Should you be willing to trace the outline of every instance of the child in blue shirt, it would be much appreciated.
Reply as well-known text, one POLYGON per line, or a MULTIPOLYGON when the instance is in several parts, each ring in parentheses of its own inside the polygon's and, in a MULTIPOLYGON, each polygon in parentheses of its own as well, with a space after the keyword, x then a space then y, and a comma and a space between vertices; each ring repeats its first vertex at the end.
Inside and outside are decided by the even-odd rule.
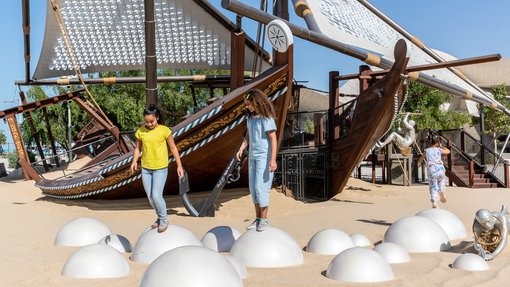
POLYGON ((269 196, 274 173, 276 169, 276 154, 277 148, 275 116, 274 107, 266 95, 261 91, 257 89, 251 89, 245 96, 245 104, 248 112, 247 129, 247 133, 237 154, 238 159, 240 159, 245 148, 249 145, 249 165, 248 169, 249 177, 249 187, 256 213, 256 218, 251 224, 246 227, 249 230, 255 228, 260 232, 266 230, 268 226, 267 214, 269 203, 269 196))

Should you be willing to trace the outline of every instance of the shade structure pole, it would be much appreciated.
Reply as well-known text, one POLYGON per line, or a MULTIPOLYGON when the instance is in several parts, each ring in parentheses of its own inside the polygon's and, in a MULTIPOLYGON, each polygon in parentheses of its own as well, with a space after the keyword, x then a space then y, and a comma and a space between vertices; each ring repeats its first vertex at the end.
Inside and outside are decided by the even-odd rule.
POLYGON ((154 5, 154 0, 144 0, 145 14, 145 45, 146 49, 145 54, 146 91, 146 105, 148 106, 152 104, 157 106, 157 74, 156 76, 157 68, 156 49, 155 28, 154 5))
MULTIPOLYGON (((390 69, 394 62, 348 44, 332 39, 321 33, 315 32, 282 19, 254 8, 239 1, 235 0, 222 0, 222 7, 236 13, 252 19, 259 22, 266 24, 275 19, 279 19, 285 22, 295 36, 315 43, 363 61, 369 65, 377 66, 384 69, 390 69)), ((429 86, 446 92, 458 97, 472 100, 482 104, 501 111, 510 116, 510 110, 506 109, 503 105, 487 97, 472 93, 458 86, 442 81, 424 73, 417 72, 409 74, 409 80, 415 80, 429 86)))
MULTIPOLYGON (((157 82, 161 83, 172 82, 191 82, 195 83, 208 82, 230 82, 231 76, 229 75, 183 75, 179 76, 157 76, 157 82)), ((124 84, 131 84, 146 83, 146 77, 106 77, 104 78, 87 78, 83 79, 83 82, 88 85, 97 84, 107 85, 124 84)), ((23 80, 14 82, 17 85, 27 85, 31 86, 52 85, 80 85, 83 83, 78 79, 71 79, 65 78, 63 79, 49 79, 33 80, 29 83, 25 83, 23 80)), ((243 76, 244 80, 250 80, 251 76, 243 76)))
POLYGON ((24 46, 25 68, 25 82, 29 83, 30 79, 30 1, 28 0, 22 0, 22 14, 23 22, 24 46))

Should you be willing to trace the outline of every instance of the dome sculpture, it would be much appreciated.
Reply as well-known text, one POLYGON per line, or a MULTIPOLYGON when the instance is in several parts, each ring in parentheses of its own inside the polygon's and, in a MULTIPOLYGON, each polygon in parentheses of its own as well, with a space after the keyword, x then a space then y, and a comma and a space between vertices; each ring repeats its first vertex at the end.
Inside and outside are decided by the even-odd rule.
POLYGON ((122 254, 112 247, 101 244, 93 244, 81 248, 71 255, 65 264, 61 272, 62 276, 74 278, 116 278, 129 275, 129 266, 127 261, 122 254))
POLYGON ((86 217, 82 217, 73 220, 65 224, 60 230, 54 242, 54 245, 59 246, 84 246, 97 243, 101 239, 106 236, 112 233, 106 224, 99 220, 94 218, 86 217))
POLYGON ((383 257, 376 252, 370 249, 359 247, 353 247, 342 252, 336 256, 327 268, 326 275, 328 278, 340 281, 352 283, 369 283, 389 281, 394 279, 394 275, 390 266, 383 257))
POLYGON ((98 243, 108 245, 114 248, 118 251, 122 253, 127 253, 131 252, 133 248, 131 244, 128 239, 121 235, 115 234, 110 234, 101 239, 98 243))
POLYGON ((255 230, 248 231, 241 235, 231 248, 230 254, 241 263, 248 267, 283 267, 299 265, 304 261, 301 249, 294 239, 287 232, 275 227, 270 227, 263 232, 258 232, 255 230))
POLYGON ((243 286, 242 281, 234 267, 228 260, 218 253, 208 248, 201 246, 184 246, 170 250, 159 257, 151 263, 145 272, 140 282, 140 287, 165 287, 169 286, 176 287, 200 286, 217 287, 239 287, 243 286))
POLYGON ((358 233, 354 233, 350 235, 350 236, 354 245, 358 247, 366 247, 371 245, 372 244, 368 238, 362 234, 358 233))
POLYGON ((388 263, 392 264, 409 262, 410 261, 410 257, 407 251, 403 248, 397 244, 389 242, 384 242, 374 247, 373 250, 375 251, 383 257, 388 263))
POLYGON ((451 247, 448 237, 442 228, 432 220, 422 216, 408 216, 400 219, 391 225, 386 232, 384 236, 383 242, 390 242, 398 244, 410 253, 417 252, 435 252, 444 251, 450 249, 451 247))
POLYGON ((480 271, 489 270, 489 266, 487 262, 481 257, 475 254, 467 253, 468 254, 463 254, 456 258, 454 262, 452 264, 452 268, 470 271, 480 271))
POLYGON ((337 229, 324 229, 314 234, 308 243, 306 247, 306 251, 313 253, 327 255, 336 255, 345 250, 354 246, 353 242, 350 236, 342 231, 337 229))
POLYGON ((241 263, 233 257, 229 255, 224 255, 224 259, 225 258, 231 263, 238 273, 241 279, 243 279, 247 278, 248 274, 246 267, 241 263))
POLYGON ((219 226, 210 230, 205 234, 201 240, 204 246, 209 248, 218 252, 229 252, 231 248, 234 243, 242 234, 237 230, 228 226, 219 226))
POLYGON ((144 231, 134 246, 130 259, 133 261, 141 263, 149 264, 164 253, 175 248, 188 245, 201 246, 203 245, 192 232, 181 226, 177 225, 169 225, 167 231, 158 234, 157 228, 144 231))
POLYGON ((437 208, 433 209, 428 209, 420 212, 415 215, 418 216, 422 216, 427 218, 433 221, 439 225, 445 232, 450 240, 455 240, 462 239, 466 237, 466 230, 464 225, 460 219, 456 215, 449 211, 442 209, 437 208))

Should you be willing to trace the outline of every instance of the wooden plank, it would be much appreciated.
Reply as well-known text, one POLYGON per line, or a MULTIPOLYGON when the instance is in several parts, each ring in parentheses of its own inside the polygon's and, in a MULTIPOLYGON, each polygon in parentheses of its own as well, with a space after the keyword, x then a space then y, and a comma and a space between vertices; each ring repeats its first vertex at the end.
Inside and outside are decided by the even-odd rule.
MULTIPOLYGON (((36 130, 31 114, 31 112, 25 112, 24 115, 28 123, 31 133, 31 134, 35 141, 38 152, 43 164, 43 166, 46 172, 49 171, 49 167, 47 162, 45 159, 44 153, 40 142, 39 136, 36 130)), ((20 91, 19 94, 21 100, 23 105, 29 104, 26 100, 25 95, 23 91, 20 91)))
POLYGON ((328 141, 331 143, 338 138, 340 133, 339 128, 335 123, 335 118, 339 115, 339 110, 336 109, 339 105, 338 91, 339 87, 338 82, 333 79, 339 75, 339 71, 330 71, 329 74, 329 116, 328 114, 329 120, 329 137, 328 141))
POLYGON ((274 105, 276 116, 276 120, 275 118, 277 130, 276 134, 277 138, 277 153, 280 147, 286 120, 287 111, 289 104, 293 91, 292 87, 293 73, 293 45, 288 47, 287 52, 281 53, 274 51, 275 57, 275 64, 280 65, 287 65, 286 82, 287 89, 284 95, 280 96, 275 102, 274 105))
MULTIPOLYGON (((57 154, 55 143, 50 122, 48 113, 46 107, 42 107, 42 109, 45 119, 47 130, 49 140, 51 145, 53 157, 54 156, 58 155, 57 154)), ((57 167, 60 167, 60 159, 59 157, 55 157, 55 162, 57 167)))
POLYGON ((31 165, 24 143, 23 138, 14 114, 8 114, 6 118, 13 138, 13 141, 17 151, 19 159, 19 162, 22 167, 24 175, 25 180, 34 179, 36 182, 42 180, 38 174, 35 170, 31 165))
MULTIPOLYGON (((477 64, 489 62, 494 61, 498 61, 502 58, 500 54, 492 54, 483 56, 468 58, 441 62, 429 64, 420 65, 412 66, 406 68, 406 73, 417 72, 429 70, 441 69, 451 67, 467 65, 477 64)), ((339 76, 334 79, 340 81, 355 79, 359 79, 359 74, 347 74, 349 75, 339 76)), ((370 74, 371 77, 384 75, 391 70, 387 70, 373 71, 370 74)))
POLYGON ((242 30, 241 32, 231 32, 231 51, 236 51, 231 53, 231 70, 230 87, 232 91, 244 84, 244 74, 245 66, 244 68, 245 56, 245 46, 246 35, 242 30))
POLYGON ((0 112, 0 119, 8 116, 9 115, 13 115, 33 111, 41 107, 46 107, 58 103, 81 97, 80 93, 85 90, 77 90, 79 91, 69 92, 64 94, 33 102, 23 105, 18 106, 1 111, 0 112))

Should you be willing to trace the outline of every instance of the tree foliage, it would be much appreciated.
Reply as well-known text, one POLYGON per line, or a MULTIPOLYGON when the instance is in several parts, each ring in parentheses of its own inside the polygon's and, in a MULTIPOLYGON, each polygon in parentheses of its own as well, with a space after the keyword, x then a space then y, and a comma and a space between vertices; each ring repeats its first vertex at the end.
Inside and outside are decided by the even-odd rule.
MULTIPOLYGON (((47 106, 46 109, 54 140, 63 147, 68 147, 67 138, 68 124, 67 106, 70 105, 71 111, 71 122, 73 123, 72 132, 73 137, 86 123, 89 118, 74 102, 63 102, 58 104, 47 106)), ((37 133, 42 144, 48 146, 50 145, 50 140, 48 136, 46 118, 43 109, 38 109, 31 112, 32 121, 35 127, 37 133)), ((33 86, 26 92, 26 97, 29 102, 44 99, 48 97, 45 90, 38 86, 33 86)), ((26 120, 20 126, 26 145, 30 145, 34 141, 28 121, 26 120)), ((64 93, 63 88, 57 88, 53 90, 58 93, 64 93)))
POLYGON ((7 140, 5 132, 2 130, 0 130, 0 145, 6 144, 7 140))
POLYGON ((472 124, 472 117, 467 112, 462 112, 444 111, 443 104, 452 102, 454 98, 446 93, 424 85, 416 82, 409 82, 408 98, 401 112, 421 113, 411 117, 416 123, 415 129, 418 130, 434 129, 438 130, 459 128, 466 124, 472 124))
MULTIPOLYGON (((146 104, 144 84, 117 84, 112 86, 100 85, 89 85, 88 87, 92 95, 108 118, 122 131, 135 131, 143 120, 143 110, 146 104)), ((161 110, 166 124, 172 126, 178 123, 182 117, 195 107, 189 82, 170 82, 158 84, 158 106, 161 110)), ((68 147, 67 133, 68 129, 67 103, 61 103, 47 107, 48 114, 52 131, 55 141, 64 147, 68 147)), ((72 126, 71 133, 73 138, 92 118, 75 103, 70 101, 72 126)), ((46 93, 59 94, 66 93, 70 88, 61 86, 46 90, 33 85, 26 93, 28 102, 47 98, 46 93)), ((180 70, 159 70, 157 75, 170 76, 203 74, 214 75, 227 75, 230 71, 178 69, 180 70)), ((50 144, 47 134, 45 119, 42 110, 37 110, 31 113, 36 130, 40 137, 43 145, 49 146, 50 144)), ((144 77, 144 71, 101 72, 96 75, 89 75, 89 77, 144 77)), ((201 108, 207 105, 207 101, 210 97, 209 89, 195 89, 196 95, 196 108, 201 108)), ((30 145, 34 140, 26 120, 21 127, 22 133, 26 144, 30 145)), ((223 92, 218 89, 214 89, 214 96, 222 97, 223 92)), ((80 85, 71 87, 71 90, 82 89, 80 85)), ((87 95, 87 100, 94 102, 87 95)))
MULTIPOLYGON (((485 119, 484 123, 485 125, 485 132, 495 135, 503 133, 504 134, 508 134, 510 131, 510 117, 504 113, 498 110, 493 109, 488 107, 484 107, 484 111, 485 119)), ((501 86, 496 86, 491 89, 491 93, 494 97, 494 99, 503 105, 510 110, 510 104, 506 98, 507 94, 506 89, 504 85, 499 85, 501 86)))

